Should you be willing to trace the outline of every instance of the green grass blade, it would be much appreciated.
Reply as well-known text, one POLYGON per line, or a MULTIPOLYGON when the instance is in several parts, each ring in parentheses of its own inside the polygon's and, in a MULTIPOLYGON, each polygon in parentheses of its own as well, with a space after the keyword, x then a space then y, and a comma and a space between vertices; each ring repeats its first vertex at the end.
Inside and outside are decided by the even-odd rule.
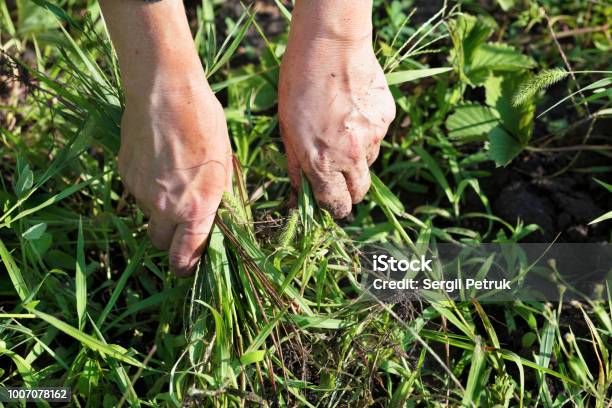
POLYGON ((291 22, 292 17, 291 13, 280 0, 274 0, 275 3, 279 9, 281 13, 281 14, 288 24, 289 23, 291 22))
POLYGON ((462 402, 462 406, 477 406, 484 382, 484 371, 486 358, 486 354, 481 343, 479 337, 472 354, 471 364, 466 387, 464 396, 462 402))
MULTIPOLYGON (((13 222, 35 213, 47 207, 57 203, 87 186, 99 179, 100 176, 97 176, 67 188, 59 193, 46 200, 42 203, 32 208, 23 211, 19 213, 10 221, 13 222)), ((0 218, 0 222, 4 221, 12 211, 22 205, 29 196, 28 194, 24 199, 20 200, 8 211, 0 218)), ((6 224, 0 224, 0 228, 6 226, 6 224)))
POLYGON ((612 211, 606 213, 601 216, 590 222, 589 221, 589 225, 599 223, 607 220, 612 219, 612 211))
POLYGON ((115 359, 137 367, 144 367, 142 363, 132 357, 127 355, 125 350, 123 350, 118 346, 113 346, 107 345, 70 325, 50 315, 36 310, 30 305, 26 305, 26 309, 37 316, 37 317, 71 337, 73 338, 85 346, 104 355, 107 355, 115 359))
POLYGON ((142 257, 148 245, 146 240, 140 244, 140 245, 121 276, 116 285, 109 300, 104 309, 96 321, 96 326, 101 327, 115 305, 128 280, 141 263, 142 257))
POLYGON ((436 75, 447 72, 454 69, 451 67, 441 67, 439 68, 434 68, 411 70, 392 72, 385 75, 385 77, 389 86, 401 84, 407 82, 413 81, 419 79, 436 75))
POLYGON ((426 165, 426 167, 441 187, 451 203, 455 201, 454 198, 455 196, 439 165, 433 158, 426 150, 419 146, 414 146, 413 149, 420 157, 426 165))
POLYGON ((79 218, 79 222, 77 242, 76 266, 75 287, 76 304, 79 330, 83 330, 85 323, 87 300, 87 293, 86 272, 84 243, 83 232, 82 218, 79 218))
POLYGON ((24 301, 30 296, 30 291, 20 270, 16 264, 12 256, 0 238, 0 257, 3 262, 15 289, 21 300, 24 301))

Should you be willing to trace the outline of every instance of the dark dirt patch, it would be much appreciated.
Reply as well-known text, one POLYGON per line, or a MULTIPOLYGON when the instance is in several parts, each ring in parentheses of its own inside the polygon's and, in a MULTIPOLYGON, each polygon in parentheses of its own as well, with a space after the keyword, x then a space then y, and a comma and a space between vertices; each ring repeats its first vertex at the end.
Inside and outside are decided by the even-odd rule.
MULTIPOLYGON (((559 234, 559 242, 600 242, 609 240, 609 231, 604 224, 588 225, 588 223, 612 207, 612 196, 593 180, 595 176, 571 170, 581 166, 579 161, 566 171, 558 176, 554 176, 556 172, 571 161, 572 156, 568 154, 552 156, 544 156, 537 154, 528 154, 506 169, 493 170, 490 177, 482 179, 481 183, 486 193, 493 201, 493 209, 495 213, 510 223, 515 225, 519 218, 527 224, 537 224, 543 229, 526 237, 526 242, 550 242, 559 234)), ((595 165, 602 157, 595 153, 582 153, 582 161, 595 165)), ((599 178, 605 181, 611 178, 604 173, 599 178)))

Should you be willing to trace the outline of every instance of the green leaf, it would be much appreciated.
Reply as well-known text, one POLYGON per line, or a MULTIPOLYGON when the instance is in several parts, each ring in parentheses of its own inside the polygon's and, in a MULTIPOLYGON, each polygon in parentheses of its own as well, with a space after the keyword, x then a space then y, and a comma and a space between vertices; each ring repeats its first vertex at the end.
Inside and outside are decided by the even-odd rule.
POLYGON ((486 103, 498 112, 500 119, 500 124, 489 131, 490 155, 497 165, 505 165, 520 153, 530 139, 532 132, 535 108, 532 98, 527 98, 521 106, 512 105, 512 95, 523 79, 524 75, 520 74, 507 74, 503 76, 489 76, 484 83, 486 94, 486 103))
MULTIPOLYGON (((539 352, 535 358, 535 363, 540 366, 548 368, 553 354, 553 349, 555 342, 555 334, 557 327, 555 320, 546 321, 540 337, 540 345, 539 352)), ((536 370, 536 377, 540 385, 540 391, 547 393, 547 385, 544 379, 544 374, 536 370)), ((533 333, 532 331, 527 333, 533 333)))
POLYGON ((499 166, 503 166, 507 164, 520 153, 523 147, 520 143, 501 126, 496 126, 489 134, 489 153, 492 160, 499 166))
POLYGON ((455 47, 460 50, 461 59, 465 62, 471 61, 473 54, 477 47, 483 44, 493 31, 493 28, 483 20, 467 14, 461 14, 458 18, 451 23, 451 31, 452 35, 455 40, 455 47))
POLYGON ((15 187, 16 196, 20 198, 24 196, 26 192, 32 188, 34 180, 34 175, 30 168, 28 164, 26 164, 21 171, 18 178, 15 187))
POLYGON ((522 336, 521 341, 521 346, 524 348, 529 348, 534 344, 537 339, 537 335, 533 332, 527 332, 522 336))
POLYGON ((34 2, 21 0, 17 2, 18 18, 17 26, 20 38, 25 38, 26 36, 47 31, 52 30, 58 27, 58 21, 45 10, 41 8, 34 2))
POLYGON ((413 70, 409 70, 393 72, 386 74, 386 79, 389 86, 403 83, 415 80, 440 74, 446 72, 450 71, 454 68, 450 67, 441 67, 439 68, 433 68, 413 70))
POLYGON ((248 352, 243 354, 240 358, 240 363, 245 366, 259 362, 263 360, 265 356, 266 352, 265 350, 256 350, 254 351, 248 352))
POLYGON ((324 329, 330 329, 335 330, 340 329, 345 327, 349 324, 344 321, 339 319, 331 318, 325 315, 318 316, 318 315, 313 316, 301 315, 290 314, 290 320, 294 323, 301 329, 313 328, 324 329))
POLYGON ((507 71, 526 70, 537 66, 532 58, 523 54, 513 47, 502 43, 488 43, 480 46, 474 52, 472 62, 470 66, 472 70, 487 69, 494 71, 507 71))
POLYGON ((183 287, 177 287, 169 289, 156 293, 145 299, 129 305, 125 311, 124 311, 105 327, 107 331, 120 323, 125 323, 126 318, 148 308, 160 307, 158 306, 165 301, 170 302, 174 301, 177 302, 184 298, 187 287, 183 287))
MULTIPOLYGON (((57 203, 69 196, 77 192, 86 186, 92 183, 97 180, 100 176, 96 176, 77 184, 69 187, 55 195, 46 200, 40 204, 32 208, 26 209, 21 212, 11 219, 11 223, 12 222, 25 217, 43 209, 49 206, 57 203)), ((6 212, 0 217, 0 221, 5 220, 12 210, 19 207, 15 206, 6 212)), ((20 204, 24 201, 22 199, 16 203, 20 204)))
MULTIPOLYGON (((131 405, 137 408, 141 406, 140 402, 132 385, 131 380, 122 364, 121 363, 110 359, 107 364, 110 366, 109 375, 117 385, 123 395, 127 395, 131 405)), ((109 345, 90 315, 87 316, 95 334, 101 343, 105 345, 109 345)))
POLYGON ((250 14, 247 9, 241 16, 239 20, 235 25, 223 44, 215 58, 214 64, 206 74, 210 78, 215 72, 228 62, 242 41, 251 25, 254 21, 255 13, 250 14), (243 21, 248 14, 250 15, 247 21, 243 23, 243 21), (228 42, 232 39, 231 43, 228 42))
POLYGON ((22 235, 23 238, 30 241, 34 241, 40 239, 41 237, 45 232, 47 228, 47 224, 45 223, 39 223, 27 229, 22 235))
POLYGON ((58 18, 68 23, 73 27, 78 28, 79 26, 71 16, 63 9, 57 5, 53 4, 53 3, 46 0, 32 0, 33 3, 42 8, 48 10, 54 14, 58 18))
POLYGON ((499 124, 499 115, 495 109, 477 104, 470 104, 457 107, 453 113, 447 118, 446 125, 449 132, 449 137, 457 139, 464 138, 471 138, 485 135, 491 130, 499 124))
POLYGON ((482 84, 489 75, 490 72, 515 72, 529 69, 535 67, 535 62, 529 57, 522 54, 514 48, 505 44, 494 43, 492 44, 484 44, 478 47, 474 52, 470 61, 466 69, 466 74, 473 85, 482 84))
POLYGON ((515 5, 515 0, 497 0, 498 5, 499 4, 503 11, 508 11, 514 7, 515 5))

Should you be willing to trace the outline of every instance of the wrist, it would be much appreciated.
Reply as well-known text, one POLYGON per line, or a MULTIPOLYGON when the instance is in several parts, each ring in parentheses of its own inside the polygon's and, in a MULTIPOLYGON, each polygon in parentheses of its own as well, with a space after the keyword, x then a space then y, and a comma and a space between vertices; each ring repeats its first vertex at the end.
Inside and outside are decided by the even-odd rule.
POLYGON ((372 8, 372 0, 297 0, 293 14, 290 37, 298 38, 302 40, 316 39, 325 41, 342 43, 348 45, 372 41, 372 22, 371 18, 372 8))
POLYGON ((167 0, 156 2, 147 2, 140 0, 101 0, 100 4, 118 57, 122 80, 126 95, 135 97, 141 94, 145 95, 160 89, 174 89, 200 87, 206 80, 201 63, 194 44, 182 0, 167 0))
POLYGON ((200 61, 194 51, 193 56, 167 54, 159 58, 154 57, 142 58, 138 64, 131 64, 125 67, 120 64, 122 81, 125 94, 127 99, 156 92, 162 92, 179 93, 184 91, 209 89, 206 76, 200 61))

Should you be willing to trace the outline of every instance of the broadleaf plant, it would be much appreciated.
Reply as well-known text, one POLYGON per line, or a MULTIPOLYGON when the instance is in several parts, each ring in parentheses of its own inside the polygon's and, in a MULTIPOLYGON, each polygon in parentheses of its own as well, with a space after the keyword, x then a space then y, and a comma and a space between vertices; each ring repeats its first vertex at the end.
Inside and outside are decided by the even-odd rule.
POLYGON ((514 106, 511 101, 515 90, 528 76, 528 70, 535 66, 534 60, 506 44, 487 42, 494 29, 487 22, 462 13, 451 25, 451 36, 454 46, 450 59, 459 69, 460 76, 465 84, 463 92, 469 87, 474 88, 485 87, 485 102, 463 100, 463 104, 457 105, 447 118, 446 123, 449 137, 459 143, 478 141, 487 142, 489 157, 499 166, 505 165, 518 155, 527 144, 531 136, 535 107, 532 95, 527 95, 520 105, 514 106))

